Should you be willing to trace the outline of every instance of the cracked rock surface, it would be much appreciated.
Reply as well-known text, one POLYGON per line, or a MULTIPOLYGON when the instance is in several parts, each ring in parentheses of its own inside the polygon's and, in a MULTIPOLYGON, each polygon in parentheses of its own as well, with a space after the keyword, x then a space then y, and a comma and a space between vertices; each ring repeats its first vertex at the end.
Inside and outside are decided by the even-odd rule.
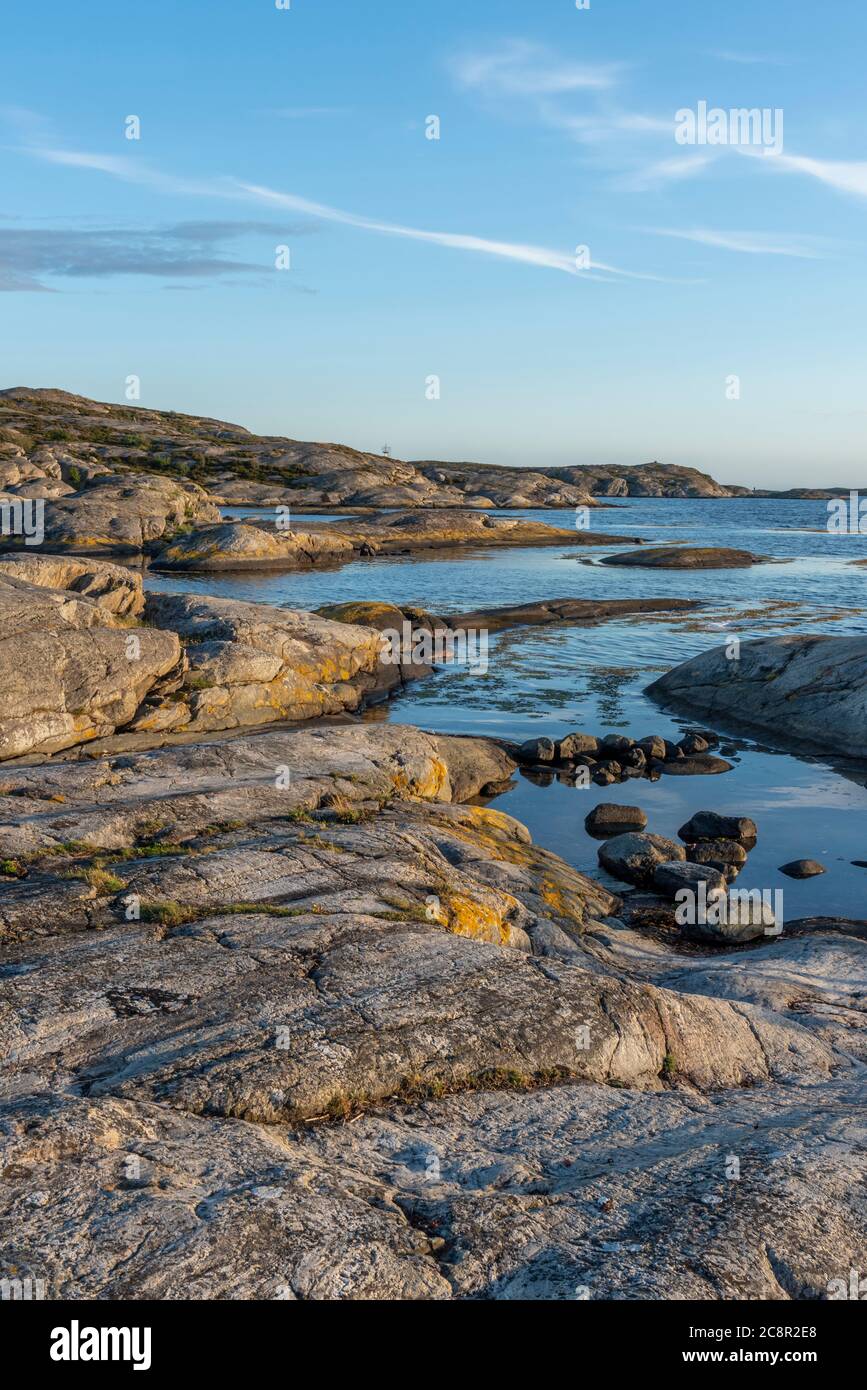
POLYGON ((50 1297, 238 1299, 823 1298, 828 1282, 864 1265, 867 934, 862 924, 811 922, 745 949, 682 947, 623 922, 619 898, 540 847, 516 820, 475 800, 504 783, 516 765, 499 745, 392 725, 360 724, 277 731, 146 752, 9 767, 0 802, 0 1266, 46 1280, 50 1297))

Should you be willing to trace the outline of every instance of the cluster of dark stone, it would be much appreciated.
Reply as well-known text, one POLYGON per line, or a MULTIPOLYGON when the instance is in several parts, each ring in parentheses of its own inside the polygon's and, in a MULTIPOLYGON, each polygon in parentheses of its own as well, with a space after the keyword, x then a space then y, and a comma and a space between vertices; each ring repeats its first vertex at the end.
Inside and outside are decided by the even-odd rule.
POLYGON ((585 767, 594 783, 604 786, 634 778, 647 778, 654 781, 663 775, 692 775, 725 772, 733 765, 710 751, 719 745, 719 738, 711 730, 689 730, 677 744, 656 734, 635 740, 621 734, 609 733, 600 738, 580 732, 572 733, 557 741, 544 737, 528 740, 517 749, 516 755, 527 775, 540 782, 549 782, 556 778, 568 782, 587 777, 578 770, 585 767))

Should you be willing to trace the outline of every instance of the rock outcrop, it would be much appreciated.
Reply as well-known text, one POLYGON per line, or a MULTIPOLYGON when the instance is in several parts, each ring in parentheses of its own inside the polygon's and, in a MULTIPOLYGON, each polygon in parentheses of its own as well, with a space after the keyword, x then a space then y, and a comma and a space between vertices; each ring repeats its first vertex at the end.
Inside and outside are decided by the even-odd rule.
POLYGON ((594 496, 627 497, 661 497, 682 498, 687 497, 720 498, 730 496, 731 490, 697 469, 676 465, 667 465, 655 462, 637 466, 623 465, 598 466, 590 465, 551 469, 552 474, 577 486, 585 488, 594 496))
POLYGON ((356 710, 367 695, 401 681, 400 669, 382 663, 382 638, 369 628, 339 623, 304 612, 190 595, 150 595, 145 613, 140 577, 120 566, 60 556, 16 556, 0 561, 0 755, 0 760, 31 754, 46 754, 124 733, 142 740, 183 731, 190 735, 356 710))
MULTIPOLYGON (((220 510, 196 484, 163 477, 143 475, 119 476, 112 474, 95 478, 87 489, 46 504, 44 516, 45 544, 51 548, 100 553, 140 553, 153 543, 176 532, 186 524, 219 521, 220 510)), ((17 541, 15 537, 4 540, 7 546, 17 541)))
POLYGON ((158 569, 203 571, 276 570, 306 569, 316 565, 333 566, 355 558, 357 551, 351 540, 338 534, 330 527, 314 532, 301 529, 281 530, 264 526, 225 521, 218 524, 187 531, 155 554, 151 563, 158 569))
POLYGON ((724 725, 758 731, 772 743, 863 758, 867 739, 867 637, 815 635, 767 638, 740 644, 734 653, 730 647, 717 647, 678 666, 648 687, 647 693, 667 707, 707 718, 724 725))
POLYGON ((0 760, 32 753, 45 754, 103 737, 131 722, 144 699, 175 688, 182 665, 181 645, 176 634, 144 627, 130 630, 123 615, 140 607, 141 593, 132 576, 114 566, 75 566, 64 572, 62 560, 28 557, 12 564, 0 563, 0 760), (30 578, 69 580, 77 588, 60 590, 7 575, 6 570, 30 573, 30 578))
POLYGON ((0 1079, 4 1180, 0 1194, 0 1269, 44 1280, 49 1298, 409 1299, 821 1297, 863 1248, 865 1224, 863 1106, 865 943, 844 924, 737 953, 681 954, 622 924, 619 898, 538 847, 509 815, 453 801, 457 779, 475 796, 514 766, 496 745, 389 725, 285 731, 119 758, 18 768, 0 796, 0 1034, 5 1062, 0 1079), (740 1182, 726 1181, 732 1153, 739 1159, 740 1182))
POLYGON ((641 538, 598 533, 580 529, 558 527, 517 517, 489 515, 483 511, 469 511, 456 508, 398 512, 329 523, 326 529, 350 538, 357 546, 371 545, 384 554, 468 545, 499 546, 518 546, 628 544, 641 538))
POLYGON ((93 601, 101 608, 120 617, 138 617, 144 610, 143 578, 141 573, 103 560, 82 559, 66 555, 47 555, 30 553, 0 554, 0 582, 12 578, 39 587, 76 594, 93 601))

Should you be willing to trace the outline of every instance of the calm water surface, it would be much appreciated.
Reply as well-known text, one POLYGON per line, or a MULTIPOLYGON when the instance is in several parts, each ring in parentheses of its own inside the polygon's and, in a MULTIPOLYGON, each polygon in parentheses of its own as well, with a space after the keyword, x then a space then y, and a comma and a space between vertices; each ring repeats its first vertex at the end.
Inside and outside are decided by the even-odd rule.
MULTIPOLYGON (((825 502, 766 499, 674 500, 635 498, 590 513, 593 531, 640 536, 652 543, 719 545, 748 549, 786 563, 732 571, 681 572, 618 568, 588 563, 613 547, 481 550, 414 559, 398 557, 359 561, 340 570, 281 575, 147 576, 148 589, 205 593, 302 609, 359 599, 418 605, 443 614, 549 598, 687 597, 701 600, 705 608, 683 617, 625 620, 588 628, 523 629, 491 636, 488 674, 452 669, 415 684, 375 715, 440 731, 486 733, 517 739, 546 734, 556 739, 576 729, 676 736, 692 722, 669 717, 642 693, 659 673, 736 633, 743 639, 775 633, 867 631, 867 568, 851 566, 851 559, 867 558, 867 536, 829 535, 825 502)), ((849 861, 867 858, 867 774, 836 771, 829 762, 792 757, 732 738, 734 770, 721 776, 635 781, 610 788, 537 785, 521 775, 495 804, 526 822, 535 838, 583 870, 604 878, 597 865, 597 844, 582 828, 586 813, 602 800, 642 805, 652 831, 671 836, 695 809, 713 809, 752 815, 761 835, 737 886, 784 889, 786 919, 822 913, 867 917, 867 872, 849 861), (821 878, 796 883, 778 874, 779 865, 798 857, 817 858, 828 868, 821 878)), ((513 514, 573 529, 574 513, 531 510, 513 514)), ((232 507, 224 515, 254 515, 257 509, 232 507)), ((332 520, 311 514, 296 522, 332 520)))

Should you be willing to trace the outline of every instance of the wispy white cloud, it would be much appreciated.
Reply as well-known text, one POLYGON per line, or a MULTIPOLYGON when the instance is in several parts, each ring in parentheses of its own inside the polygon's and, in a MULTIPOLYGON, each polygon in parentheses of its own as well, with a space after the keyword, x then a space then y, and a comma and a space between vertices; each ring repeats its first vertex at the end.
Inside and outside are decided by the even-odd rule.
POLYGON ((674 117, 656 117, 642 113, 619 109, 612 109, 608 106, 590 112, 574 113, 558 109, 552 102, 544 102, 539 105, 539 115, 548 126, 562 131, 579 143, 593 145, 619 138, 637 135, 654 135, 659 134, 672 137, 675 129, 674 117))
POLYGON ((563 61, 541 45, 522 40, 507 40, 484 52, 466 53, 455 57, 451 63, 452 73, 461 86, 493 95, 543 96, 585 90, 600 90, 612 87, 623 67, 619 64, 591 65, 563 61))
POLYGON ((590 265, 580 265, 574 252, 453 232, 429 230, 372 218, 311 200, 305 197, 230 178, 207 181, 189 180, 166 174, 136 159, 31 146, 25 152, 48 161, 103 173, 128 181, 151 186, 159 191, 264 203, 308 215, 318 220, 346 225, 360 230, 433 244, 455 250, 479 254, 557 271, 579 278, 604 278, 617 277, 665 282, 668 278, 641 271, 626 270, 591 258, 590 265))
POLYGON ((758 54, 729 50, 714 50, 708 55, 724 62, 742 65, 767 65, 780 66, 785 64, 787 60, 779 56, 758 54))
POLYGON ((829 239, 792 234, 776 234, 752 232, 719 232, 703 228, 685 230, 666 228, 646 228, 648 232, 660 236, 689 241, 716 248, 748 254, 771 255, 813 260, 827 258, 827 252, 833 244, 829 239))
POLYGON ((783 171, 804 174, 817 180, 839 191, 861 197, 867 197, 867 161, 845 161, 823 160, 804 156, 780 154, 774 156, 769 162, 770 166, 783 171))
POLYGON ((698 176, 715 158, 715 154, 709 152, 685 156, 674 156, 639 167, 619 176, 615 181, 615 187, 621 191, 636 192, 654 191, 672 183, 680 182, 698 176))
POLYGON ((561 271, 577 276, 602 272, 609 276, 659 281, 663 278, 649 273, 626 270, 594 259, 586 269, 578 267, 575 255, 533 245, 488 239, 469 234, 427 230, 370 218, 266 187, 238 182, 238 187, 250 196, 272 205, 307 214, 320 220, 334 222, 371 232, 430 243, 457 250, 483 254, 561 271))

